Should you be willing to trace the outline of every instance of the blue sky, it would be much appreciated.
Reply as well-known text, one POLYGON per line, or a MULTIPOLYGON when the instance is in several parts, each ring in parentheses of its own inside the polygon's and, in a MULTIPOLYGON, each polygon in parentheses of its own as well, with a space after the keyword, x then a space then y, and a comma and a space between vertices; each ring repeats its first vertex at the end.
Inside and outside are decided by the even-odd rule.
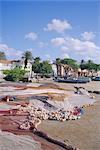
POLYGON ((99 27, 100 23, 100 2, 91 0, 92 1, 66 1, 68 0, 62 1, 58 0, 54 1, 31 1, 33 0, 27 1, 6 1, 2 0, 0 3, 1 12, 0 13, 0 50, 5 52, 9 60, 10 59, 20 59, 23 52, 27 50, 32 51, 34 57, 39 56, 43 59, 48 59, 53 60, 58 57, 65 58, 63 57, 68 57, 76 59, 79 61, 82 59, 93 59, 95 62, 100 63, 100 42, 99 44, 100 38, 100 31, 99 27))

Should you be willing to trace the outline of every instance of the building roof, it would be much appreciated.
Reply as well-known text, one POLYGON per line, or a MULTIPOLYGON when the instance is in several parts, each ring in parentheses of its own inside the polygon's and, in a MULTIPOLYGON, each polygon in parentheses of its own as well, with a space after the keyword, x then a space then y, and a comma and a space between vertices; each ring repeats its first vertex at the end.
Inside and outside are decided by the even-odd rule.
POLYGON ((21 60, 13 60, 10 62, 21 62, 21 60))
POLYGON ((15 62, 21 62, 21 60, 0 60, 0 63, 5 64, 12 64, 13 62, 17 63, 15 62))
POLYGON ((0 63, 5 64, 11 64, 13 62, 10 60, 0 60, 0 63))

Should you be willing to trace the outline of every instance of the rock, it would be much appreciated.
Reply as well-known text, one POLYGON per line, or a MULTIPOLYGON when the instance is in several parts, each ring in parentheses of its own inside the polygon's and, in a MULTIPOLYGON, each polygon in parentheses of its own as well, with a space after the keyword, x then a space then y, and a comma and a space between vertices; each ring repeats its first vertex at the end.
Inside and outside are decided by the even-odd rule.
POLYGON ((0 131, 0 150, 29 150, 27 149, 32 150, 41 150, 41 144, 40 146, 39 142, 32 140, 34 139, 29 136, 25 136, 25 135, 23 136, 19 135, 15 135, 9 132, 4 132, 0 131))
POLYGON ((80 118, 82 114, 82 111, 80 110, 83 110, 77 107, 74 107, 72 111, 66 111, 62 109, 50 112, 51 111, 48 111, 45 109, 41 107, 37 107, 37 109, 34 104, 30 104, 25 107, 21 106, 19 109, 19 112, 27 112, 29 113, 26 121, 22 123, 19 127, 21 129, 26 130, 33 129, 37 129, 38 126, 41 122, 41 120, 49 120, 47 119, 52 120, 64 121, 69 120, 75 120, 80 118))

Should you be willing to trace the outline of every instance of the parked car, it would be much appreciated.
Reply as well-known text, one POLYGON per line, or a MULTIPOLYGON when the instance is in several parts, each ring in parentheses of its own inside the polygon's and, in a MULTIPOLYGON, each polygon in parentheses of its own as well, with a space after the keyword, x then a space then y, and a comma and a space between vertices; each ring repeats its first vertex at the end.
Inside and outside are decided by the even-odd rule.
POLYGON ((98 77, 94 77, 93 76, 92 81, 100 81, 100 76, 96 76, 98 77))

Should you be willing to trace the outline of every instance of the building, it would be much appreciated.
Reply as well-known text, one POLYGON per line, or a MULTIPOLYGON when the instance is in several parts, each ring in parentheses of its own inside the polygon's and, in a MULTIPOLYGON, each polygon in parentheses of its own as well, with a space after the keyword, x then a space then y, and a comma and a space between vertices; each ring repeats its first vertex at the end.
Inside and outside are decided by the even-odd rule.
POLYGON ((53 75, 55 77, 57 77, 57 67, 55 63, 52 63, 54 64, 50 64, 52 65, 53 75))
MULTIPOLYGON (((24 69, 24 62, 23 60, 0 60, 0 78, 3 78, 4 76, 3 71, 6 70, 10 70, 16 68, 14 67, 18 67, 24 69)), ((29 61, 28 60, 27 67, 26 66, 25 70, 29 71, 27 73, 28 78, 29 77, 31 77, 32 71, 32 63, 29 61)))
POLYGON ((12 61, 8 60, 0 60, 0 78, 3 78, 4 77, 3 72, 4 70, 8 70, 12 69, 12 61))
POLYGON ((56 64, 57 70, 57 76, 64 77, 68 77, 73 75, 74 71, 72 68, 73 67, 68 66, 70 65, 64 64, 56 64))

